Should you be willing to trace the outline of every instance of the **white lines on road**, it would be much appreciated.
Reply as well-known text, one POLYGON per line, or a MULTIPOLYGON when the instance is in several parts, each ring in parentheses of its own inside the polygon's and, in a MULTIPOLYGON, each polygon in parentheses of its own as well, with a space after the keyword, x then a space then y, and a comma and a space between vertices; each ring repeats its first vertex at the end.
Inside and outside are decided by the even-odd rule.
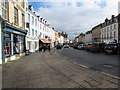
POLYGON ((90 69, 90 68, 84 65, 80 64, 76 62, 73 63, 76 64, 88 69, 90 69))
POLYGON ((118 79, 120 79, 119 77, 112 75, 104 72, 100 72, 108 76, 118 79))

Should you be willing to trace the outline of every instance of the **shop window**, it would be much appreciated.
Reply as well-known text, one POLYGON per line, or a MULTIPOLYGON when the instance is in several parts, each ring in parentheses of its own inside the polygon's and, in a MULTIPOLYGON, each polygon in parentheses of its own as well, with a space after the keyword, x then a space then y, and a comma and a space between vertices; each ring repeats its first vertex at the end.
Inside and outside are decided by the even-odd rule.
POLYGON ((11 54, 11 34, 7 33, 5 33, 4 36, 4 55, 6 56, 10 56, 11 54))
POLYGON ((24 36, 16 35, 14 35, 14 54, 18 54, 22 52, 24 52, 24 48, 25 44, 24 45, 25 40, 24 42, 24 36))
POLYGON ((35 42, 35 49, 37 49, 38 44, 39 43, 35 42))
POLYGON ((25 39, 24 41, 24 36, 20 36, 20 52, 22 52, 23 54, 24 50, 24 45, 25 47, 24 43, 25 39))

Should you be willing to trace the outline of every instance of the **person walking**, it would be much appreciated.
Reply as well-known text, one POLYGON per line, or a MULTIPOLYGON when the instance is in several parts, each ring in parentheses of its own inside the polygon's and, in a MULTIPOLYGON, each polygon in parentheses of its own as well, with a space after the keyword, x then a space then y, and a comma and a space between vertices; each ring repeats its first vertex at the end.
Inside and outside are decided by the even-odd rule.
POLYGON ((50 44, 49 43, 48 47, 49 53, 51 50, 50 44))
POLYGON ((43 48, 43 52, 47 51, 46 50, 46 45, 44 43, 43 48))

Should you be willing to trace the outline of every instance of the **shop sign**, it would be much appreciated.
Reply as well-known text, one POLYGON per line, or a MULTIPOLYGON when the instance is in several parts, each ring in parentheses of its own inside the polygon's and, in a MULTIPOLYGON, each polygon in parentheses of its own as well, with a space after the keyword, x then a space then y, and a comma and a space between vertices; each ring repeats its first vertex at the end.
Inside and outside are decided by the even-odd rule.
POLYGON ((15 33, 20 34, 20 32, 14 31, 12 32, 15 33))

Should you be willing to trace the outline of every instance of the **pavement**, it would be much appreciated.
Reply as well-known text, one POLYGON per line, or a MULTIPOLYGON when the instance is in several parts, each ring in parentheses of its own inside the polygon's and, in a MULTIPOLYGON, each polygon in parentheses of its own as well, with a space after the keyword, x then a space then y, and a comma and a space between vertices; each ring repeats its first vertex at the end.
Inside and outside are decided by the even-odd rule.
POLYGON ((25 56, 17 60, 3 64, 2 69, 2 88, 118 88, 120 79, 115 78, 104 74, 98 71, 90 69, 84 67, 74 63, 69 60, 67 60, 68 58, 63 57, 56 54, 54 50, 50 52, 46 51, 47 52, 36 52, 27 56, 25 56))

